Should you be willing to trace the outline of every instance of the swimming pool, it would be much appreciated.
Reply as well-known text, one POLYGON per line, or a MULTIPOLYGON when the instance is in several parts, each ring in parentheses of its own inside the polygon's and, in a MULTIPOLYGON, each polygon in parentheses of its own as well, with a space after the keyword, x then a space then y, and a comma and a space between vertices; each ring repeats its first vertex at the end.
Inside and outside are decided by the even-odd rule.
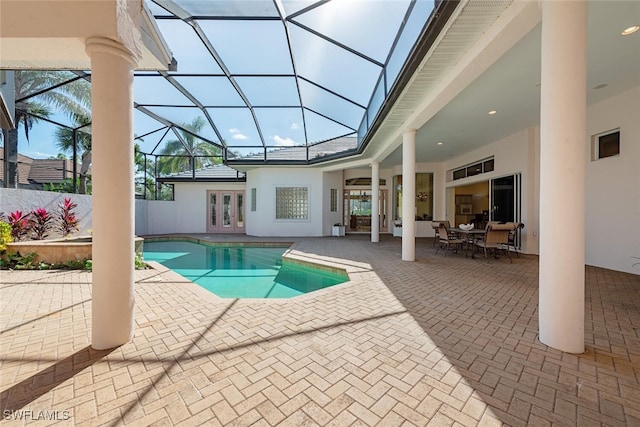
POLYGON ((143 254, 145 261, 156 261, 222 298, 289 298, 348 281, 346 274, 341 274, 284 261, 282 257, 287 247, 239 246, 224 246, 208 245, 186 241, 170 240, 172 241, 145 241, 143 254))

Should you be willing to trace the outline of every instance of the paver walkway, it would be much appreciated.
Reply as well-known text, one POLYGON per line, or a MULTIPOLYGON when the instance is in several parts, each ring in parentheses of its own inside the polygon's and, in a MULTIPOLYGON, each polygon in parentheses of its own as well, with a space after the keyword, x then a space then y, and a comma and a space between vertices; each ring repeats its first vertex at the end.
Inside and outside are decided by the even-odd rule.
MULTIPOLYGON (((400 262, 400 240, 383 235, 381 243, 371 244, 366 235, 341 238, 296 239, 289 256, 309 260, 318 260, 349 269, 350 282, 290 300, 253 300, 219 299, 169 271, 149 270, 136 272, 136 333, 133 341, 114 350, 96 351, 90 348, 91 273, 54 271, 0 272, 0 404, 6 425, 25 425, 14 418, 58 418, 58 425, 261 425, 268 426, 333 425, 337 426, 450 425, 466 426, 485 425, 581 425, 640 426, 640 276, 587 267, 585 337, 587 352, 576 356, 548 348, 537 340, 537 256, 523 256, 510 264, 507 259, 475 260, 459 255, 436 256, 430 240, 418 240, 416 262, 400 262)), ((213 240, 232 240, 230 236, 217 236, 213 240)), ((53 424, 40 419, 38 425, 53 424)))

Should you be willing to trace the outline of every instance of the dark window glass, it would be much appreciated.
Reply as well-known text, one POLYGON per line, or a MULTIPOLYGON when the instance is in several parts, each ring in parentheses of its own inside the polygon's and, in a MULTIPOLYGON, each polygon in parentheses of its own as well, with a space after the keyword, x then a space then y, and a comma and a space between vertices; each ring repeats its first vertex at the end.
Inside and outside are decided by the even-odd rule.
POLYGON ((480 163, 473 165, 466 168, 467 177, 477 175, 482 173, 482 164, 480 163))
POLYGON ((621 132, 617 131, 612 133, 598 137, 598 158, 603 158, 618 155, 619 153, 620 133, 621 132))
MULTIPOLYGON (((359 178, 354 178, 346 179, 345 181, 345 185, 348 186, 358 185, 367 186, 371 186, 372 182, 370 177, 361 177, 359 178)), ((379 186, 386 186, 386 180, 384 179, 380 179, 379 182, 379 186)))
POLYGON ((491 160, 488 160, 483 163, 484 170, 485 174, 486 172, 490 172, 494 170, 494 159, 489 159, 491 160))
POLYGON ((461 179, 466 177, 466 170, 467 169, 463 168, 453 172, 453 180, 461 179))

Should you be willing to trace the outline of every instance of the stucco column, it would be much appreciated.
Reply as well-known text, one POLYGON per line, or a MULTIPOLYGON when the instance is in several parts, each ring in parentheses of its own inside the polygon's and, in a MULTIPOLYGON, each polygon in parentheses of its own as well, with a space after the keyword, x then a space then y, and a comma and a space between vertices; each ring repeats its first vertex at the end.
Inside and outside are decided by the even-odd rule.
POLYGON ((407 261, 415 261, 415 162, 416 156, 415 147, 416 129, 408 129, 403 133, 402 164, 402 260, 407 261))
POLYGON ((92 347, 96 349, 114 348, 131 340, 134 330, 134 218, 133 77, 134 57, 121 44, 106 38, 89 38, 86 43, 86 51, 91 56, 92 102, 92 160, 93 197, 92 208, 93 237, 92 334, 92 347))
POLYGON ((542 1, 541 96, 540 156, 540 246, 539 269, 539 317, 540 341, 559 350, 572 353, 584 352, 585 203, 586 121, 586 85, 587 1, 542 1))
POLYGON ((372 198, 371 230, 371 242, 379 242, 380 215, 379 202, 379 162, 372 162, 371 165, 372 198))

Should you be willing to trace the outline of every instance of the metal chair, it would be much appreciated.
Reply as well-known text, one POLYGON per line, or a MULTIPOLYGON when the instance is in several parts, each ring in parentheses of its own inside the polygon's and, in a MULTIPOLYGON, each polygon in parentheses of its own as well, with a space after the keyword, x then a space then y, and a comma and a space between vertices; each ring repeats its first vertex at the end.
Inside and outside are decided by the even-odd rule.
MULTIPOLYGON (((489 252, 492 248, 494 252, 494 258, 498 259, 498 250, 502 248, 507 254, 512 264, 512 259, 510 255, 509 246, 509 235, 511 230, 514 229, 513 225, 489 223, 486 228, 486 232, 483 240, 476 242, 476 246, 483 248, 485 259, 488 259, 488 250, 489 252)), ((475 258, 475 253, 472 253, 472 258, 475 258)))
POLYGON ((444 255, 446 258, 446 254, 449 248, 455 248, 456 251, 461 248, 464 242, 462 239, 458 238, 449 232, 448 228, 443 221, 439 225, 437 232, 438 232, 438 247, 436 253, 436 255, 441 247, 445 250, 444 255))
POLYGON ((516 245, 516 241, 517 231, 520 230, 524 229, 525 225, 523 223, 517 222, 519 223, 506 223, 512 225, 512 230, 510 230, 509 237, 509 245, 511 249, 511 246, 519 259, 519 253, 516 245))
POLYGON ((434 220, 436 221, 432 221, 432 227, 434 231, 435 237, 434 236, 433 246, 436 246, 437 243, 439 243, 439 238, 438 229, 440 224, 443 223, 445 224, 447 229, 450 228, 450 224, 448 220, 434 220))

